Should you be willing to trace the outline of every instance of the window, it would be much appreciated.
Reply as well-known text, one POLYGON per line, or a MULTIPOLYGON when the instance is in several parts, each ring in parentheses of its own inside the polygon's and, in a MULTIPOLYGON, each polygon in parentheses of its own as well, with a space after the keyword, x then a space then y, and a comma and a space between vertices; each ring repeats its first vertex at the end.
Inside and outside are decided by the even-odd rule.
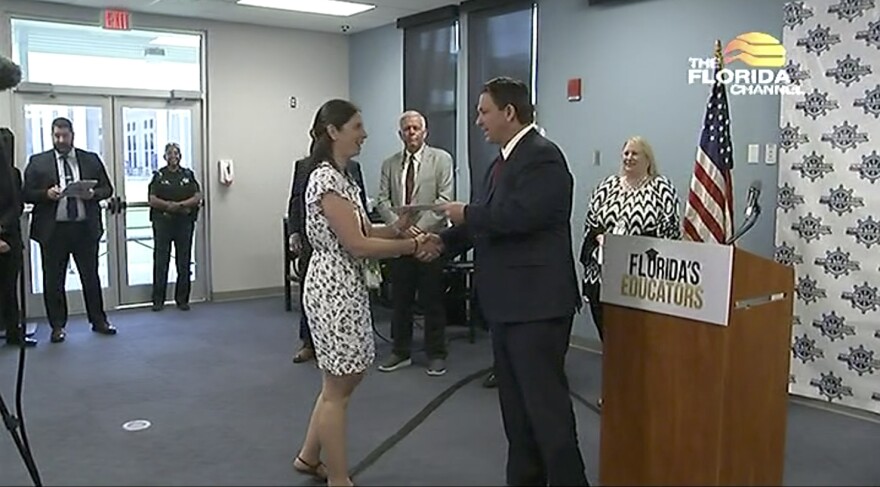
POLYGON ((459 39, 458 20, 458 10, 456 6, 449 6, 404 18, 398 19, 398 27, 404 29, 403 90, 404 110, 417 110, 426 117, 428 131, 428 144, 445 150, 455 157, 456 151, 456 128, 459 39))
POLYGON ((44 104, 29 103, 24 106, 24 135, 26 154, 33 154, 41 152, 53 146, 51 123, 55 118, 62 117, 70 119, 73 125, 73 129, 76 134, 77 147, 101 154, 103 153, 102 111, 100 107, 91 106, 44 104))
POLYGON ((126 122, 125 126, 126 134, 126 152, 125 167, 126 173, 131 172, 136 164, 135 128, 135 124, 131 122, 126 122))
MULTIPOLYGON (((505 76, 521 80, 529 86, 534 101, 535 93, 534 78, 535 18, 536 4, 531 1, 506 1, 472 0, 461 5, 461 9, 468 12, 467 53, 468 75, 468 106, 474 110, 485 82, 495 77, 505 76)), ((471 188, 471 199, 481 196, 485 175, 491 162, 497 157, 499 148, 486 142, 483 133, 473 122, 475 115, 473 111, 469 114, 469 129, 468 148, 471 188)))
POLYGON ((16 19, 11 20, 13 60, 22 67, 23 81, 82 87, 201 91, 201 36, 197 34, 182 34, 136 30, 124 31, 106 30, 96 26, 16 19))

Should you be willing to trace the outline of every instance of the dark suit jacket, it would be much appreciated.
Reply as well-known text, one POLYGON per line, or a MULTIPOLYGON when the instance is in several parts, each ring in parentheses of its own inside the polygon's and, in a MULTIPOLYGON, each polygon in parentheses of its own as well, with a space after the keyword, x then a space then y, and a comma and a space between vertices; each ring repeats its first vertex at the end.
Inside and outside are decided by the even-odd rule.
MULTIPOLYGON (((304 158, 296 161, 293 180, 288 205, 288 222, 290 234, 299 233, 304 245, 308 245, 305 230, 305 193, 310 173, 311 167, 309 158, 304 158)), ((367 208, 367 201, 364 183, 360 165, 356 160, 349 161, 348 170, 349 174, 355 181, 360 189, 361 199, 366 211, 367 208)))
POLYGON ((502 323, 540 321, 573 315, 581 306, 572 247, 570 220, 572 211, 573 180, 565 159, 558 147, 532 129, 520 140, 504 164, 494 185, 491 180, 492 168, 487 172, 483 199, 465 207, 465 224, 455 226, 441 234, 448 254, 455 255, 474 247, 474 282, 484 316, 491 323, 502 323))
MULTIPOLYGON (((32 156, 25 170, 23 196, 25 202, 34 204, 30 233, 32 239, 42 244, 50 240, 55 227, 58 202, 48 199, 47 190, 51 187, 59 184, 59 177, 54 149, 32 156)), ((94 197, 90 200, 84 201, 86 220, 90 237, 97 239, 104 233, 99 202, 110 197, 114 192, 103 163, 97 154, 79 149, 74 149, 80 169, 80 180, 97 180, 94 190, 94 197)))
MULTIPOLYGON (((10 161, 7 161, 5 155, 0 155, 0 239, 14 248, 20 248, 21 242, 20 218, 23 212, 23 203, 21 197, 21 189, 22 183, 20 170, 10 166, 10 161)), ((5 153, 0 146, 0 153, 5 153)))

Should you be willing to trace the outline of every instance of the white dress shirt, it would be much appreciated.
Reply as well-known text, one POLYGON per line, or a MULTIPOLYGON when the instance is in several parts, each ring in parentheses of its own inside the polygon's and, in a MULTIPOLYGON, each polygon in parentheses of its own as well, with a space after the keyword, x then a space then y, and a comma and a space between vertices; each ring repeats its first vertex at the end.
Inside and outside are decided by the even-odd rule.
POLYGON ((536 127, 535 123, 531 123, 523 128, 508 141, 504 146, 501 151, 502 157, 506 161, 518 143, 528 132, 536 127))
MULTIPOLYGON (((401 206, 406 205, 406 178, 409 160, 411 154, 404 148, 403 155, 403 166, 401 174, 401 193, 399 197, 399 202, 401 206)), ((414 165, 413 169, 414 171, 414 191, 415 189, 415 182, 418 181, 418 173, 424 152, 425 144, 422 145, 413 155, 412 161, 414 165)))
MULTIPOLYGON (((76 182, 81 180, 80 167, 76 157, 75 149, 71 149, 66 156, 73 176, 72 181, 76 182)), ((68 197, 63 197, 57 201, 56 221, 72 221, 68 214, 68 197)), ((62 156, 59 152, 55 151, 56 163, 59 179, 59 186, 62 192, 66 188, 67 184, 62 156)), ((77 198, 77 217, 75 221, 82 221, 86 218, 84 201, 77 198)))

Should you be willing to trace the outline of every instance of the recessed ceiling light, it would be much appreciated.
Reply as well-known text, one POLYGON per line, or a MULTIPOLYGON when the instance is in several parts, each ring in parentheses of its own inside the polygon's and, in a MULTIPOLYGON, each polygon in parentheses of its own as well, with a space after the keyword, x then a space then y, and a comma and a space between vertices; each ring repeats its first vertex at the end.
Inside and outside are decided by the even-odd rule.
POLYGON ((302 12, 346 17, 367 11, 375 8, 375 5, 337 0, 238 0, 238 5, 268 8, 302 12))

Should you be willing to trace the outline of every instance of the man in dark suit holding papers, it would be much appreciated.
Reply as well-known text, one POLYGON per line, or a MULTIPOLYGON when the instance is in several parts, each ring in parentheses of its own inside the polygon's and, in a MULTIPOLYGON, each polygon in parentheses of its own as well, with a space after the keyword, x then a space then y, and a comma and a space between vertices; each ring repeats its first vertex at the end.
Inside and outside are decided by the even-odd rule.
POLYGON ((500 403, 508 444, 507 485, 588 485, 578 442, 575 422, 564 365, 574 315, 580 304, 571 238, 570 220, 572 211, 573 179, 561 150, 538 132, 533 122, 533 110, 527 85, 508 78, 497 78, 487 82, 479 99, 477 123, 483 130, 488 141, 502 147, 486 176, 484 196, 478 203, 449 203, 442 206, 455 226, 439 235, 445 253, 454 255, 473 247, 475 264, 474 282, 482 311, 491 328, 500 403))
POLYGON ((98 258, 99 242, 104 230, 99 202, 111 196, 113 189, 104 165, 97 154, 73 148, 74 135, 71 121, 65 118, 57 118, 52 123, 53 149, 32 156, 25 170, 23 194, 24 201, 33 205, 30 237, 40 244, 41 252, 45 307, 52 330, 51 339, 53 343, 63 342, 66 336, 65 329, 68 315, 65 286, 66 271, 71 254, 79 271, 88 318, 94 332, 109 335, 116 335, 116 329, 108 322, 104 309, 101 285, 98 272, 98 258), (82 187, 76 191, 64 190, 82 187))

